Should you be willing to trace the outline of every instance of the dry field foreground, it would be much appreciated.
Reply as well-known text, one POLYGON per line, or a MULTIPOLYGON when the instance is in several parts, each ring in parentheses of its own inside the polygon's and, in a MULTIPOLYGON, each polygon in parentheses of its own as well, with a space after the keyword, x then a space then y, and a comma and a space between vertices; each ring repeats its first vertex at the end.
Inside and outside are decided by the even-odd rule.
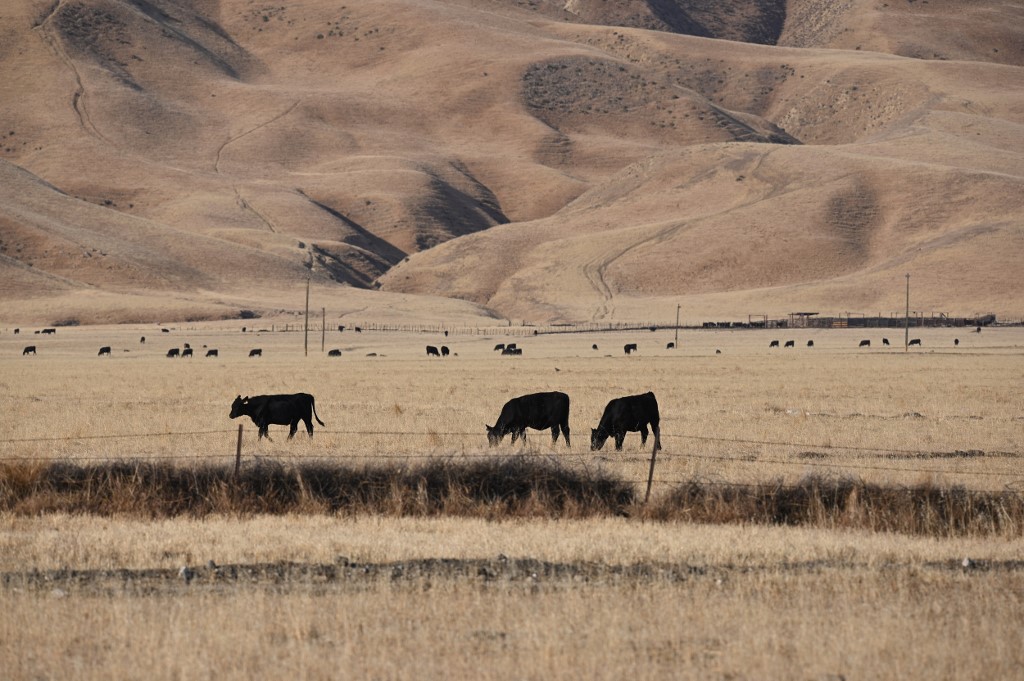
MULTIPOLYGON (((1013 678, 1021 669, 1024 543, 1019 538, 967 537, 945 539, 779 527, 644 523, 622 519, 508 521, 315 516, 182 518, 162 520, 47 515, 0 518, 0 666, 10 678, 250 678, 254 676, 310 678, 623 678, 1013 678), (271 564, 240 579, 217 580, 203 567, 211 559, 224 567, 271 564), (537 561, 535 572, 502 572, 503 555, 513 563, 537 561), (199 577, 188 585, 176 575, 182 565, 196 566, 199 577), (444 569, 423 569, 433 559, 451 559, 444 569)), ((179 456, 183 464, 233 455, 235 424, 226 417, 233 395, 303 390, 313 393, 326 427, 288 443, 283 427, 272 428, 273 443, 258 443, 248 423, 244 454, 288 461, 314 457, 472 456, 524 452, 610 470, 639 483, 648 463, 632 434, 622 454, 589 452, 587 437, 607 398, 652 388, 661 402, 665 450, 659 457, 657 494, 673 480, 693 477, 730 482, 835 473, 899 485, 927 481, 997 490, 1019 486, 1024 334, 1018 329, 922 330, 923 351, 857 350, 860 337, 882 338, 881 332, 682 332, 680 351, 665 351, 668 332, 526 338, 523 358, 497 357, 490 348, 507 338, 436 337, 428 334, 331 334, 326 346, 343 348, 343 358, 327 359, 316 351, 303 358, 301 334, 246 335, 237 330, 60 329, 54 338, 0 336, 3 458, 58 457, 72 461, 179 456), (552 388, 571 394, 574 446, 552 448, 547 433, 530 433, 529 447, 486 448, 483 430, 509 396, 552 388), (168 360, 164 352, 185 342, 219 348, 219 359, 168 360), (816 347, 768 351, 773 337, 815 340, 816 347), (426 344, 448 344, 459 357, 427 360, 426 344), (640 356, 621 356, 625 340, 639 342, 640 356), (36 357, 19 355, 27 341, 40 346, 36 357), (114 357, 96 357, 99 345, 114 346, 114 357), (257 345, 265 350, 261 361, 245 357, 257 345)))

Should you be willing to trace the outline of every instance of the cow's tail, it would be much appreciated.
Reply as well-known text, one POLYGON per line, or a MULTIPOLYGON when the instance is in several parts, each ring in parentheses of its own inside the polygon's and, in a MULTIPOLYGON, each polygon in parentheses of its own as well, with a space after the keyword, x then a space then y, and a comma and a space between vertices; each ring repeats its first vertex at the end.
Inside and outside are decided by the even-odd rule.
POLYGON ((325 427, 325 423, 320 420, 316 412, 315 405, 315 399, 311 394, 311 406, 314 416, 319 424, 320 425, 325 427))

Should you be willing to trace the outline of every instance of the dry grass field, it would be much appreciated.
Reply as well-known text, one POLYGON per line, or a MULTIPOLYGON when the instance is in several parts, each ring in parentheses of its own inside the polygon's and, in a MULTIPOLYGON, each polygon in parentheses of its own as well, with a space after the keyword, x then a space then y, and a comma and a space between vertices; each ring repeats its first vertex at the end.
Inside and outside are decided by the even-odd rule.
MULTIPOLYGON (((325 514, 138 517, 7 513, 0 518, 1 665, 12 678, 63 677, 245 678, 259 676, 419 678, 618 678, 627 674, 666 678, 1011 678, 1021 666, 1024 545, 1019 534, 930 536, 755 524, 700 524, 632 518, 550 519, 415 518, 325 514), (178 576, 183 565, 197 574, 190 583, 178 576)), ((240 325, 179 325, 165 335, 151 327, 61 328, 53 337, 0 335, 2 458, 57 458, 73 464, 148 457, 182 466, 233 462, 236 425, 227 415, 235 394, 309 391, 326 426, 288 442, 284 427, 271 427, 272 442, 258 442, 246 423, 243 467, 260 460, 299 466, 304 461, 384 462, 532 455, 644 485, 650 455, 631 433, 622 453, 589 451, 589 432, 610 397, 653 389, 661 405, 664 451, 658 455, 654 503, 683 479, 713 483, 798 481, 809 475, 851 477, 893 487, 921 484, 1020 491, 1024 334, 1018 329, 922 329, 923 349, 856 348, 862 336, 881 339, 879 331, 681 331, 679 350, 665 350, 671 331, 518 337, 330 331, 325 346, 344 350, 341 359, 322 356, 316 333, 305 358, 302 333, 241 333, 240 325), (484 430, 510 396, 551 388, 571 394, 573 447, 551 446, 549 434, 530 431, 527 444, 488 449, 484 430), (815 348, 768 349, 774 337, 815 340, 815 348), (492 347, 513 339, 525 349, 522 357, 499 357, 492 347), (193 359, 166 359, 165 350, 189 342, 198 354, 193 359), (427 359, 425 344, 448 345, 457 356, 427 359), (19 354, 28 337, 39 346, 35 357, 19 354), (639 354, 623 357, 623 340, 638 342, 639 354), (217 359, 202 357, 203 345, 220 350, 217 359), (113 347, 112 357, 95 356, 100 344, 113 347), (260 360, 246 357, 251 346, 264 349, 260 360)))

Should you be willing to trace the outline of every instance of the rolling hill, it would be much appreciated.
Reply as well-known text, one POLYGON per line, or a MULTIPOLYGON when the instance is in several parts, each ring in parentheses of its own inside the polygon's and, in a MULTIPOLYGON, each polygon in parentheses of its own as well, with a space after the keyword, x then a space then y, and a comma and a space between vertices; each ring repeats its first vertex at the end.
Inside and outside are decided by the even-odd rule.
POLYGON ((669 319, 681 304, 689 317, 724 319, 802 310, 892 312, 902 309, 906 273, 912 274, 914 310, 1024 317, 1024 6, 997 1, 910 0, 862 3, 815 0, 566 0, 305 0, 286 4, 245 0, 11 0, 0 21, 0 278, 5 322, 110 322, 235 317, 242 308, 269 314, 296 309, 308 276, 323 306, 381 317, 549 322, 669 319))

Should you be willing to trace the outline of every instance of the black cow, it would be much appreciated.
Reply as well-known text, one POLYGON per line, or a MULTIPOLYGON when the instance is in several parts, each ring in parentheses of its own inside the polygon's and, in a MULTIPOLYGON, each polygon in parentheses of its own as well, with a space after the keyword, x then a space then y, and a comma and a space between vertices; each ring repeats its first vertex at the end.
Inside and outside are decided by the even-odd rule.
POLYGON ((167 351, 166 357, 171 358, 175 357, 179 357, 181 351, 177 348, 172 348, 167 351))
POLYGON ((449 356, 450 352, 449 348, 446 346, 441 346, 440 351, 441 349, 441 356, 445 357, 449 356))
POLYGON ((633 352, 637 351, 637 344, 632 343, 624 345, 624 352, 627 356, 633 352))
POLYGON ((15 328, 13 332, 16 335, 20 334, 20 328, 15 328))
POLYGON ((217 357, 219 356, 218 349, 209 349, 206 353, 206 357, 217 357))
POLYGON ((502 351, 506 348, 504 343, 499 343, 494 346, 493 350, 496 351, 502 351))
POLYGON ((331 357, 339 357, 343 354, 342 353, 340 349, 333 349, 328 352, 328 356, 331 357))
POLYGON ((523 351, 519 348, 513 347, 506 347, 501 353, 502 355, 517 356, 521 356, 523 351))
POLYGON ((269 425, 290 425, 288 439, 294 438, 300 421, 304 421, 308 435, 313 436, 312 417, 322 426, 326 426, 316 414, 314 396, 304 393, 297 394, 264 395, 242 398, 239 394, 232 404, 230 415, 232 419, 242 416, 249 416, 258 429, 258 438, 266 437, 270 441, 268 430, 269 425))
POLYGON ((914 345, 921 346, 922 344, 920 339, 912 339, 909 341, 909 345, 912 346, 914 345))
POLYGON ((362 328, 358 326, 355 326, 354 329, 355 332, 360 333, 362 332, 362 328))
POLYGON ((675 349, 675 343, 673 342, 668 342, 666 348, 667 349, 675 349))
POLYGON ((488 439, 491 446, 499 444, 505 435, 511 433, 513 444, 519 437, 525 442, 525 429, 529 427, 538 430, 551 429, 553 443, 557 442, 559 431, 563 434, 567 446, 571 446, 569 423, 568 424, 570 403, 568 395, 561 392, 544 392, 515 397, 504 404, 495 426, 486 426, 488 439))
POLYGON ((865 340, 861 340, 858 347, 870 347, 870 340, 866 339, 865 340))
POLYGON ((958 340, 960 339, 956 338, 954 340, 954 345, 957 346, 958 346, 960 341, 958 340))
POLYGON ((23 350, 23 356, 31 354, 32 355, 36 355, 36 346, 32 345, 26 346, 23 350))
POLYGON ((592 350, 598 350, 599 348, 597 344, 592 344, 592 350))
POLYGON ((143 336, 140 339, 140 344, 145 344, 146 340, 146 338, 147 337, 143 336))
POLYGON ((343 332, 345 328, 345 326, 343 325, 338 325, 338 329, 337 327, 338 332, 343 332))
POLYGON ((606 407, 597 428, 592 430, 591 441, 591 450, 600 450, 610 435, 615 437, 615 450, 621 450, 626 432, 641 432, 641 447, 645 446, 648 434, 648 423, 655 437, 653 453, 661 449, 660 436, 660 419, 657 401, 652 391, 644 394, 622 397, 611 400, 606 407))
POLYGON ((427 357, 434 356, 440 357, 440 354, 437 347, 430 345, 426 345, 426 353, 427 357))
POLYGON ((162 333, 169 333, 170 331, 169 329, 163 328, 161 330, 162 333))
POLYGON ((883 338, 882 341, 883 346, 889 346, 890 344, 888 338, 883 338))
POLYGON ((191 345, 188 343, 184 343, 184 349, 191 349, 191 345))
POLYGON ((98 356, 103 356, 105 355, 110 356, 111 354, 111 347, 109 346, 103 346, 99 349, 98 356))
POLYGON ((181 355, 183 357, 192 357, 193 355, 193 349, 190 347, 186 347, 183 351, 181 355))
POLYGON ((789 340, 785 342, 784 347, 788 348, 792 347, 795 348, 795 341, 793 340, 789 340))
POLYGON ((777 340, 772 340, 770 343, 769 347, 772 348, 779 347, 779 341, 777 340))
POLYGON ((261 348, 257 348, 255 349, 251 349, 248 356, 251 358, 254 357, 261 357, 262 355, 262 350, 261 348))
POLYGON ((515 343, 510 343, 506 345, 505 349, 508 349, 513 350, 517 349, 517 344, 515 343))
POLYGON ((56 333, 56 329, 54 328, 45 328, 42 330, 42 334, 47 335, 52 335, 56 333))
POLYGON ((807 347, 814 347, 814 341, 812 340, 808 340, 807 343, 807 347))

